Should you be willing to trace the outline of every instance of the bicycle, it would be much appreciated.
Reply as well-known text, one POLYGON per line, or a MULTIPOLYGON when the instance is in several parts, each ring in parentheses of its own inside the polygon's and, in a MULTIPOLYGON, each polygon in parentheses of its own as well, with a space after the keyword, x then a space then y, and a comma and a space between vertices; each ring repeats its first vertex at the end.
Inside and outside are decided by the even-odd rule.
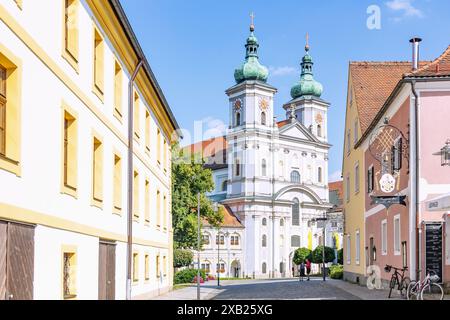
MULTIPOLYGON (((409 285, 407 291, 407 299, 410 300, 444 300, 444 291, 441 285, 437 283, 440 279, 433 270, 428 270, 427 275, 423 281, 412 281, 409 285)), ((417 272, 420 274, 421 271, 417 272)))
POLYGON ((410 278, 405 276, 405 272, 409 269, 405 267, 401 269, 394 267, 390 265, 386 265, 385 269, 384 270, 388 273, 390 273, 394 268, 394 273, 391 278, 389 286, 390 289, 388 298, 390 299, 392 294, 392 290, 397 286, 401 296, 403 297, 407 294, 407 290, 411 282, 410 278))

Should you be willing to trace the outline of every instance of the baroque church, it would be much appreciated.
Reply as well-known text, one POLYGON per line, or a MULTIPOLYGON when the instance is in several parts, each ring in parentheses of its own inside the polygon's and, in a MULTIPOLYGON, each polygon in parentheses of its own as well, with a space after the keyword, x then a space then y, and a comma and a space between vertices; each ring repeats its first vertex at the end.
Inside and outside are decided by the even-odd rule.
MULTIPOLYGON (((274 278, 290 276, 294 265, 292 261, 295 250, 301 247, 314 249, 323 243, 323 226, 315 222, 314 218, 322 218, 326 212, 330 212, 333 206, 329 201, 328 178, 328 158, 329 148, 327 130, 329 103, 320 98, 324 87, 314 79, 313 67, 314 63, 307 43, 301 65, 300 81, 294 85, 291 91, 292 100, 284 104, 285 119, 280 121, 275 117, 274 100, 277 89, 268 83, 269 70, 259 63, 259 43, 252 23, 246 45, 245 63, 234 72, 236 84, 226 91, 229 101, 229 127, 226 135, 190 146, 192 152, 201 151, 207 162, 206 167, 212 170, 216 188, 209 196, 212 200, 225 208, 225 220, 219 231, 205 223, 202 228, 203 248, 201 255, 201 267, 209 274, 233 277, 274 278)), ((332 230, 325 235, 325 244, 333 248, 342 236, 332 230)))

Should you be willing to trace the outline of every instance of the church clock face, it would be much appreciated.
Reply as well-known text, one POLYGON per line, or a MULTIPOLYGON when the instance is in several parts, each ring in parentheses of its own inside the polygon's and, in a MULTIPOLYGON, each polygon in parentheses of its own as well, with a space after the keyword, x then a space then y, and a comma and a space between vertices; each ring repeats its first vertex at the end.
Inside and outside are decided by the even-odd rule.
POLYGON ((320 113, 316 115, 316 123, 318 124, 322 124, 323 122, 323 117, 320 113))
POLYGON ((241 110, 242 106, 242 103, 240 99, 239 99, 235 101, 234 104, 234 110, 237 111, 241 110))
POLYGON ((261 98, 259 104, 260 109, 263 111, 267 111, 269 104, 269 103, 265 98, 261 98))

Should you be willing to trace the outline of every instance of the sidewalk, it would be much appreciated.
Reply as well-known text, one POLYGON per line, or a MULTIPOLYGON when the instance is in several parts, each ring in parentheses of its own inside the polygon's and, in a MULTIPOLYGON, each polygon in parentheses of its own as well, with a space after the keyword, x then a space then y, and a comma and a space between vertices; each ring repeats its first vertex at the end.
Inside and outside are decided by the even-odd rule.
MULTIPOLYGON (((194 284, 193 286, 189 286, 185 288, 178 289, 171 291, 166 294, 152 298, 151 300, 197 300, 197 288, 194 284)), ((201 300, 209 300, 224 291, 223 289, 219 289, 211 285, 201 285, 200 292, 201 300)))
MULTIPOLYGON (((366 286, 362 286, 341 280, 327 279, 328 283, 329 284, 348 292, 364 300, 403 300, 407 299, 399 295, 398 290, 393 290, 392 294, 390 299, 388 298, 389 294, 389 289, 373 290, 368 289, 366 286)), ((446 295, 443 300, 450 300, 450 295, 446 295)))

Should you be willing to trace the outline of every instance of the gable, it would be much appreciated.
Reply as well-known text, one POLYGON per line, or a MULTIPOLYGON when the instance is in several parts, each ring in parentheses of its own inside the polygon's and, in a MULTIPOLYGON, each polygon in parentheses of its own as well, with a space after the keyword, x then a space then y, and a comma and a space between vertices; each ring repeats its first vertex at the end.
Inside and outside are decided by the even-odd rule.
POLYGON ((292 137, 300 139, 308 140, 308 138, 300 129, 296 127, 293 127, 282 133, 284 134, 282 135, 292 137))
POLYGON ((314 142, 320 142, 304 125, 297 121, 296 121, 288 125, 285 125, 280 131, 280 137, 286 137, 314 142))

